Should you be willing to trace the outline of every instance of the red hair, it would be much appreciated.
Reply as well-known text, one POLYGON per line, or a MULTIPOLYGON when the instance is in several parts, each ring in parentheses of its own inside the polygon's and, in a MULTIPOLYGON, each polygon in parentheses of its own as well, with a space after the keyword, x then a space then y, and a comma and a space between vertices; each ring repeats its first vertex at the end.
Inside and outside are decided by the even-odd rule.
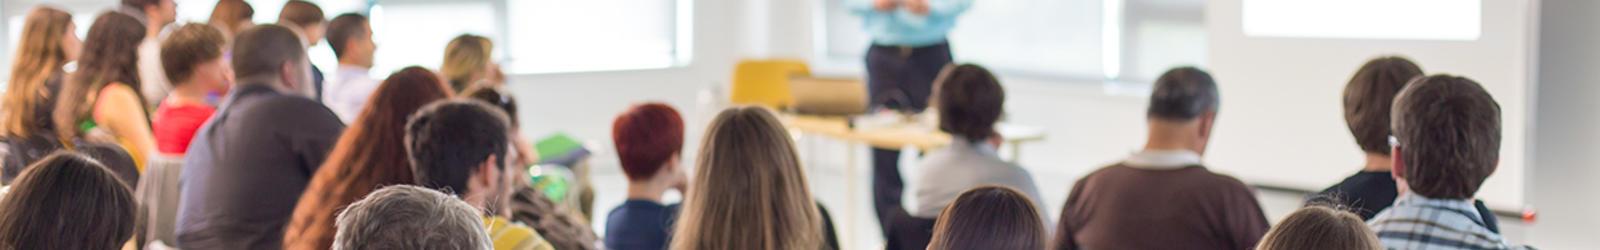
POLYGON ((684 134, 684 124, 678 112, 669 105, 658 103, 646 103, 633 107, 617 117, 613 125, 613 138, 617 153, 626 176, 631 180, 645 180, 655 175, 665 163, 682 151, 684 134))

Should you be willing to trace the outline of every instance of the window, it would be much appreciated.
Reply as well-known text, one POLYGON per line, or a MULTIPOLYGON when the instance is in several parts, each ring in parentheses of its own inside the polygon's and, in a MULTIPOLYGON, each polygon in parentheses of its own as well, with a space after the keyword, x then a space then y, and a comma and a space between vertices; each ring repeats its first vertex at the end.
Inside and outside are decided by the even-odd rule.
POLYGON ((1332 1, 1306 0, 1244 0, 1243 5, 1243 32, 1250 36, 1332 38, 1445 40, 1469 41, 1477 39, 1481 32, 1482 2, 1477 0, 1354 0, 1332 1))
POLYGON ((442 62, 444 50, 451 39, 462 34, 472 34, 484 36, 496 41, 504 41, 498 35, 501 30, 496 19, 499 14, 494 1, 420 1, 390 4, 398 1, 386 1, 373 8, 372 18, 373 34, 378 46, 373 73, 378 77, 409 66, 422 66, 437 70, 442 62), (440 21, 448 18, 448 22, 440 21))

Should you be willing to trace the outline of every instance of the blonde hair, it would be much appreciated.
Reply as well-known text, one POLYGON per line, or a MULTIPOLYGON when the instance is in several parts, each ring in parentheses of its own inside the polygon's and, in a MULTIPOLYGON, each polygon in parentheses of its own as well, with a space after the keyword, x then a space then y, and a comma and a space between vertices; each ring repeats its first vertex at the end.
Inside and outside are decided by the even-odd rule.
POLYGON ((738 249, 816 249, 822 248, 824 239, 820 212, 809 192, 806 178, 789 135, 770 111, 757 107, 735 107, 724 111, 712 121, 699 153, 698 164, 683 206, 683 212, 674 231, 671 249, 706 249, 715 250, 738 249))
POLYGON ((1323 206, 1314 205, 1299 209, 1291 214, 1266 234, 1257 247, 1260 250, 1300 249, 1311 250, 1333 249, 1346 250, 1358 249, 1369 250, 1383 249, 1380 242, 1374 232, 1356 215, 1349 212, 1323 206))
POLYGON ((30 136, 35 128, 43 128, 52 124, 29 124, 39 122, 35 117, 36 106, 43 105, 48 97, 47 81, 53 77, 61 77, 64 72, 62 68, 68 61, 66 49, 61 43, 73 25, 71 14, 61 10, 49 7, 36 7, 27 16, 13 63, 9 87, 6 92, 0 113, 5 113, 0 119, 4 123, 0 133, 7 136, 30 136))
POLYGON ((458 94, 475 84, 483 76, 479 74, 485 71, 490 65, 494 43, 487 38, 480 36, 468 34, 464 34, 452 39, 448 44, 444 56, 444 60, 440 69, 441 74, 445 76, 447 82, 458 94))

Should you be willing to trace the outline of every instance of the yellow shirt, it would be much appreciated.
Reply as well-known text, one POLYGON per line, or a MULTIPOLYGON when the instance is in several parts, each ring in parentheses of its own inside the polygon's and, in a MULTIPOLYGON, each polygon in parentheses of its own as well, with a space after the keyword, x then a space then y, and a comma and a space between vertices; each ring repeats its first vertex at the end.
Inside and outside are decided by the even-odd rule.
POLYGON ((503 218, 497 217, 484 217, 484 223, 495 250, 554 250, 553 246, 534 230, 526 226, 519 224, 514 224, 503 218))

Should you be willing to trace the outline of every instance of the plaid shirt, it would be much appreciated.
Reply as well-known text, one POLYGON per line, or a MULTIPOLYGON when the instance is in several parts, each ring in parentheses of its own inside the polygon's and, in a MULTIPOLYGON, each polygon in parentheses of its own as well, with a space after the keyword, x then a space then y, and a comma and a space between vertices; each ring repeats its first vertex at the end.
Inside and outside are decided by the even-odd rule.
POLYGON ((1388 249, 1523 249, 1520 247, 1512 247, 1498 234, 1486 228, 1481 215, 1477 211, 1473 203, 1468 200, 1434 199, 1408 192, 1401 195, 1393 206, 1378 214, 1368 223, 1378 235, 1384 247, 1388 249))

